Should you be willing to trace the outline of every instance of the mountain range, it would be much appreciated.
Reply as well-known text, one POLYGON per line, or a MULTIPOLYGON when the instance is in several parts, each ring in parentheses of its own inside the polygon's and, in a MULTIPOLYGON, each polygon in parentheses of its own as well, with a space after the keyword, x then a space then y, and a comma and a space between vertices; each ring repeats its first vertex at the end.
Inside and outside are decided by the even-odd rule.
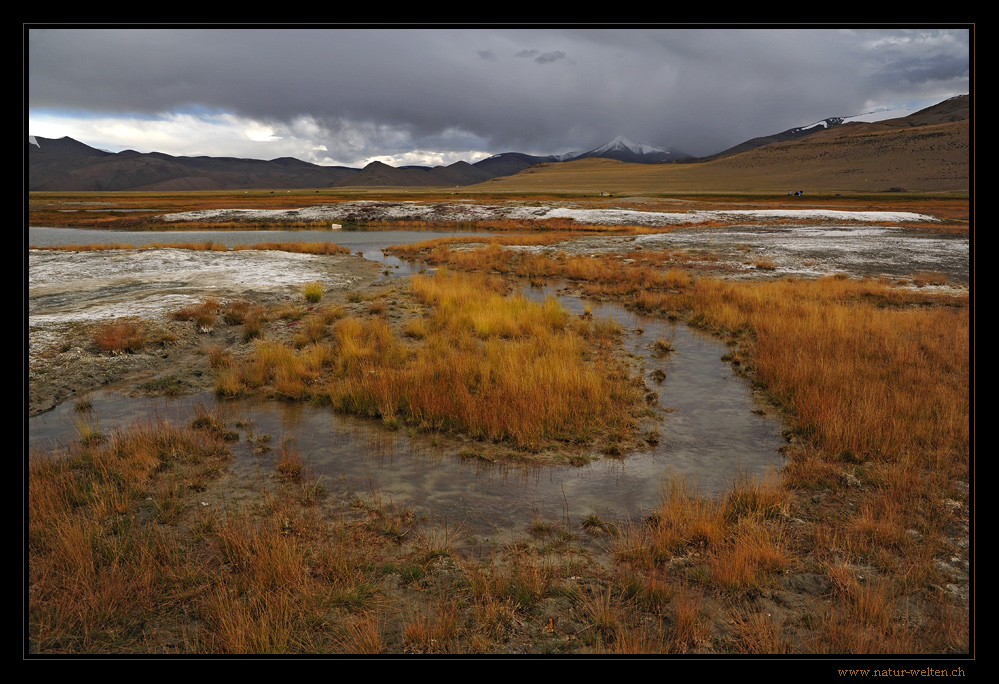
POLYGON ((970 116, 970 95, 950 99, 908 116, 874 123, 856 123, 837 116, 808 125, 752 139, 708 157, 697 158, 676 149, 650 146, 621 136, 593 150, 576 154, 539 156, 515 152, 499 153, 473 164, 463 161, 449 165, 432 167, 412 166, 395 167, 375 161, 360 169, 341 166, 322 166, 291 158, 260 160, 222 157, 178 157, 156 152, 143 154, 130 149, 116 153, 99 150, 68 137, 53 139, 29 136, 27 145, 29 191, 173 191, 249 189, 293 189, 360 186, 467 186, 519 173, 536 165, 562 164, 598 158, 634 164, 688 164, 732 157, 770 145, 805 141, 824 135, 854 135, 872 131, 924 126, 967 120, 970 116))

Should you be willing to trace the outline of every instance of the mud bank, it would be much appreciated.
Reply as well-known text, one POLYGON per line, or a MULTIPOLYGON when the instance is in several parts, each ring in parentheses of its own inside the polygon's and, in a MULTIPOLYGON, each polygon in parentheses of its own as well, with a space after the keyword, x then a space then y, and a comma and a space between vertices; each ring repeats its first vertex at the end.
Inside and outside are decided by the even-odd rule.
POLYGON ((338 256, 301 254, 266 250, 245 250, 226 252, 161 249, 72 252, 30 250, 28 261, 28 408, 30 416, 87 392, 126 380, 138 384, 168 374, 177 384, 176 391, 185 393, 207 389, 213 380, 203 371, 208 346, 235 344, 238 330, 219 328, 210 335, 199 333, 189 321, 173 321, 169 313, 212 297, 223 303, 236 299, 263 305, 302 299, 301 288, 307 282, 322 281, 330 299, 343 298, 347 291, 364 288, 379 279, 379 265, 355 255, 338 256), (96 353, 91 336, 97 325, 120 317, 140 318, 150 342, 138 353, 109 356, 96 353))

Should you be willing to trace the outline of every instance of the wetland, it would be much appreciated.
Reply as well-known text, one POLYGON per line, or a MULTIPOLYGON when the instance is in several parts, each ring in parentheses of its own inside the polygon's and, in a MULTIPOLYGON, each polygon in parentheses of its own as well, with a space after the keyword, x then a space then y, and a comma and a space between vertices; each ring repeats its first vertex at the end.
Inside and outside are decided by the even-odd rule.
MULTIPOLYGON (((968 573, 968 344, 969 243, 966 230, 940 230, 930 214, 893 212, 677 215, 621 209, 603 214, 575 207, 369 203, 285 220, 365 220, 381 230, 207 230, 210 221, 235 221, 233 213, 175 215, 200 227, 175 233, 32 228, 28 236, 28 448, 32 464, 72 463, 77 472, 156 425, 162 432, 214 424, 226 455, 198 446, 175 448, 217 455, 171 461, 135 477, 146 492, 96 522, 132 526, 157 539, 182 538, 194 593, 178 610, 140 602, 83 636, 84 618, 67 607, 41 554, 31 584, 38 600, 30 642, 36 652, 720 653, 866 651, 960 653, 967 647, 968 573), (383 335, 375 346, 419 354, 438 338, 487 350, 516 343, 525 332, 490 333, 482 322, 470 338, 445 337, 444 302, 419 290, 458 273, 480 273, 470 288, 557 311, 555 328, 574 332, 588 347, 582 362, 624 382, 614 391, 621 414, 580 434, 521 439, 514 427, 483 428, 433 417, 415 404, 360 403, 308 374, 302 389, 275 375, 245 390, 265 344, 279 345, 300 360, 324 343, 344 357, 346 320, 383 335), (873 338, 884 359, 862 364, 934 397, 933 417, 855 370, 837 370, 834 348, 873 338), (281 589, 254 589, 249 575, 267 571, 231 554, 242 543, 258 559, 277 552, 298 558, 295 602, 281 589), (121 319, 138 321, 145 333, 142 348, 109 354, 94 348, 95 329, 121 319), (806 357, 793 362, 766 343, 808 326, 813 314, 823 320, 806 357), (910 413, 928 431, 904 437, 877 421, 879 410, 910 413), (223 315, 234 301, 261 309, 264 324, 256 336, 223 315), (215 301, 219 315, 207 328, 175 313, 215 301), (337 250, 288 251, 287 244, 341 244, 337 250), (221 377, 231 363, 244 384, 232 392, 221 377), (309 303, 302 291, 308 283, 322 283, 321 301, 309 303), (259 518, 249 531, 232 527, 250 511, 259 518), (212 617, 227 611, 246 622, 225 626, 212 617), (221 601, 220 580, 238 603, 221 601), (318 338, 302 336, 317 318, 318 338), (916 358, 930 367, 913 376, 916 358), (848 407, 869 406, 862 419, 848 407)), ((406 367, 369 357, 366 374, 392 376, 400 394, 406 367)), ((47 550, 60 543, 36 513, 28 540, 47 550)), ((93 573, 112 561, 90 560, 93 573)))

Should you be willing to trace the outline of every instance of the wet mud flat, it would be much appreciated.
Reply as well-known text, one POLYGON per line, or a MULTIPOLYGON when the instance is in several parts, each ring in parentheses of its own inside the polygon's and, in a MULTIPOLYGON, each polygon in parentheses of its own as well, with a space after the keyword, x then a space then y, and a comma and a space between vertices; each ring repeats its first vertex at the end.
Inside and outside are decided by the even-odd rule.
POLYGON ((73 251, 30 250, 28 258, 28 412, 31 416, 99 388, 124 381, 140 384, 166 374, 185 378, 184 391, 194 392, 209 388, 214 379, 207 370, 206 351, 210 345, 237 343, 237 332, 220 327, 213 335, 200 334, 190 322, 171 320, 171 313, 209 298, 224 302, 239 300, 262 305, 274 305, 300 299, 303 283, 321 281, 332 299, 381 279, 379 265, 355 255, 306 255, 273 250, 211 251, 176 249, 73 251), (111 355, 95 353, 92 338, 96 326, 121 318, 139 319, 146 328, 150 342, 140 353, 111 355))

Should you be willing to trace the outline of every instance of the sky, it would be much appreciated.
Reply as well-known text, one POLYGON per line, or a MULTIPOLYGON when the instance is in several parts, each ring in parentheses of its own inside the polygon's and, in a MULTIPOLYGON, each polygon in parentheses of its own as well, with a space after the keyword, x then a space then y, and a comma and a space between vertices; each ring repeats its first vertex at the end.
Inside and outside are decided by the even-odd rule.
POLYGON ((99 149, 267 159, 291 157, 317 164, 362 167, 369 163, 435 165, 478 161, 493 154, 512 151, 542 155, 591 150, 618 136, 703 157, 750 139, 836 116, 883 118, 885 110, 904 114, 971 91, 971 28, 752 27, 526 28, 347 28, 325 27, 114 28, 26 26, 26 133, 47 138, 70 137, 99 149))

